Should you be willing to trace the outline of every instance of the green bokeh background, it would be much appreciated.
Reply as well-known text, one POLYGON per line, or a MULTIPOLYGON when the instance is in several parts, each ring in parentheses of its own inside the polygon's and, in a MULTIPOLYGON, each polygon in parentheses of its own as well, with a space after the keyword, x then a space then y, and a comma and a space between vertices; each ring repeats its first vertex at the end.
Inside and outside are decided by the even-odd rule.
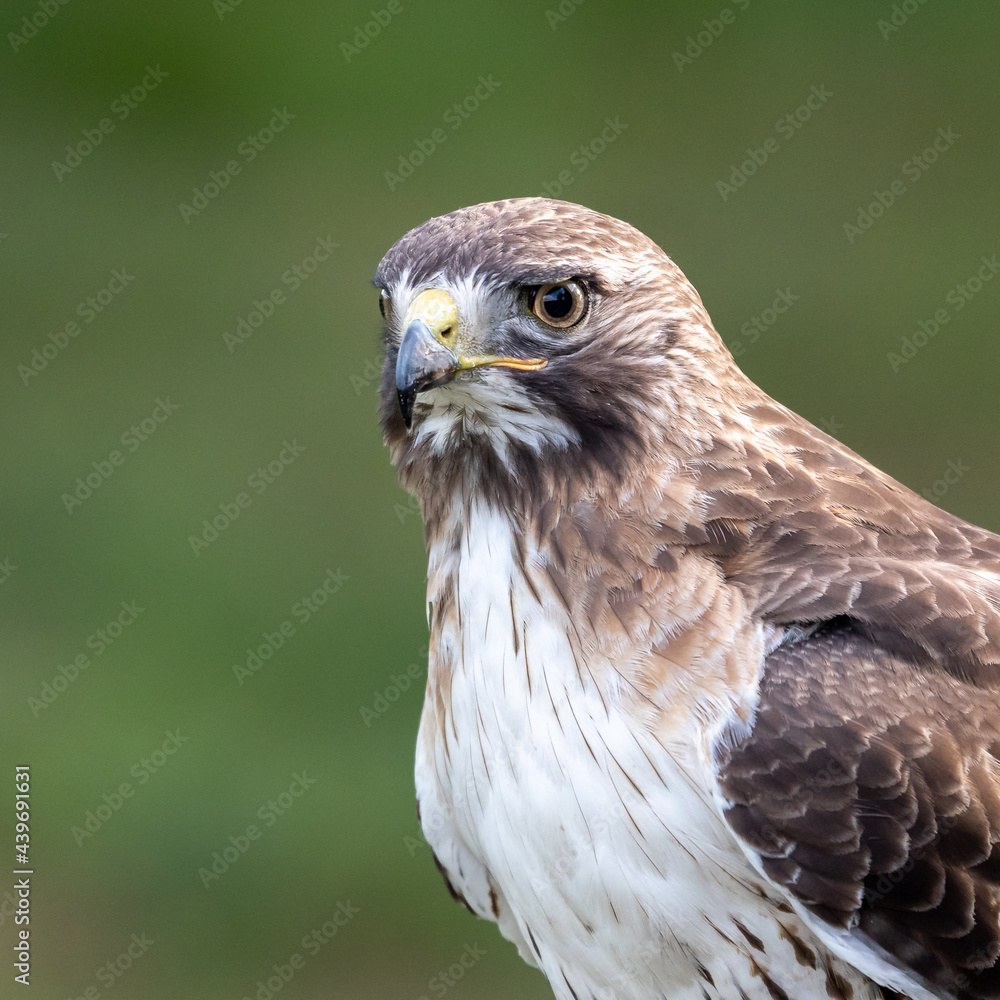
MULTIPOLYGON (((371 17, 372 1, 345 3, 88 3, 70 0, 24 44, 0 43, 0 267, 3 275, 1 557, 17 568, 3 582, 0 872, 12 866, 13 764, 32 765, 34 996, 247 998, 296 952, 307 961, 280 993, 285 998, 442 996, 438 976, 474 944, 487 952, 447 993, 456 998, 549 997, 547 986, 494 931, 451 902, 417 833, 411 777, 426 637, 421 529, 379 443, 372 374, 380 363, 379 321, 370 277, 381 255, 407 228, 464 204, 542 191, 566 169, 573 177, 563 196, 628 220, 657 240, 693 280, 728 343, 785 288, 799 300, 739 357, 751 378, 915 489, 932 489, 952 462, 965 470, 939 502, 963 517, 1000 530, 997 384, 1000 281, 989 283, 897 372, 887 359, 1000 245, 997 187, 1000 7, 907 0, 912 13, 885 39, 876 23, 893 15, 893 4, 732 3, 733 21, 681 72, 674 60, 723 3, 584 3, 556 22, 557 0, 494 5, 408 0, 363 50, 343 52, 371 17), (942 128, 961 137, 853 244, 842 229, 942 128), (189 540, 288 440, 305 450, 211 545, 194 555, 189 540), (161 398, 178 409, 72 514, 62 499, 161 398), (232 670, 334 569, 348 578, 337 593, 241 686, 232 670), (28 705, 125 601, 145 609, 112 646, 37 715, 28 705), (340 245, 248 340, 230 352, 223 338, 325 236, 340 245), (135 279, 27 385, 17 371, 120 268, 135 279), (483 75, 500 86, 394 191, 385 179, 483 75), (208 889, 197 873, 251 822, 264 834, 208 889), (79 847, 71 830, 127 780, 135 794, 79 847), (178 207, 235 157, 243 170, 187 223, 178 207), (116 127, 76 168, 58 179, 52 165, 106 116, 116 127), (780 148, 725 200, 715 184, 773 136, 780 148), (255 815, 302 771, 317 782, 268 828, 255 815), (170 730, 189 739, 144 785, 129 775, 170 730), (360 911, 313 957, 300 942, 347 901, 360 911), (816 86, 833 94, 787 142, 774 129, 816 86), (95 972, 122 953, 135 933, 155 942, 109 989, 95 972), (271 119, 275 107, 296 116, 250 164, 236 150, 271 119), (123 121, 109 109, 122 92, 140 85, 149 65, 168 74, 123 121), (628 126, 584 171, 570 157, 600 134, 607 116, 628 126), (375 719, 361 714, 409 666, 419 679, 375 719)), ((13 996, 10 916, 1 925, 0 996, 13 996)), ((0 30, 18 33, 39 4, 8 0, 0 30)))

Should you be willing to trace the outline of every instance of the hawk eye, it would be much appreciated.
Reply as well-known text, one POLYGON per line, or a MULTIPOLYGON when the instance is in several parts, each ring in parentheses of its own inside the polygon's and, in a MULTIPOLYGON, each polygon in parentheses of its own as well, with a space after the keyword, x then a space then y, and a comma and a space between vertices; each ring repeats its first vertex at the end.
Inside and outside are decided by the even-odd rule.
POLYGON ((541 321, 550 326, 559 329, 569 328, 579 322, 586 312, 587 298, 583 287, 578 281, 569 280, 560 282, 541 285, 535 292, 531 302, 531 310, 541 321))

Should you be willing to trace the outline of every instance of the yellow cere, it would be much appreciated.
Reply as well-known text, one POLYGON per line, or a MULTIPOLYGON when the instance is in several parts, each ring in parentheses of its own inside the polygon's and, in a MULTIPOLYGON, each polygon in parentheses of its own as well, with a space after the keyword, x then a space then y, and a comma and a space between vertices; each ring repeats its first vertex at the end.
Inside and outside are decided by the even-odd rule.
POLYGON ((429 289, 420 293, 412 302, 407 312, 404 323, 404 330, 414 319, 422 319, 436 338, 440 340, 440 335, 451 328, 451 333, 457 333, 458 323, 458 308, 453 298, 447 291, 440 289, 429 289))

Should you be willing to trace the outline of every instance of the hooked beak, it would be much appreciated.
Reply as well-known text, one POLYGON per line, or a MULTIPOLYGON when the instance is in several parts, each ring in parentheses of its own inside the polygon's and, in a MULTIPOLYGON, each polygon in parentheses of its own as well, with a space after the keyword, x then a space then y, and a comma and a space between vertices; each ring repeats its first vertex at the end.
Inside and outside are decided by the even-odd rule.
POLYGON ((535 370, 545 367, 547 359, 527 359, 490 355, 463 355, 455 349, 458 333, 458 308, 450 294, 442 289, 431 289, 420 293, 412 303, 405 318, 405 328, 397 355, 395 378, 400 411, 407 429, 411 426, 413 408, 417 394, 445 383, 460 371, 483 366, 501 366, 524 370, 535 370))
POLYGON ((453 351, 435 338, 426 322, 418 317, 409 323, 400 344, 396 365, 396 385, 400 410, 407 428, 411 427, 413 407, 417 393, 444 383, 460 368, 459 359, 453 351))

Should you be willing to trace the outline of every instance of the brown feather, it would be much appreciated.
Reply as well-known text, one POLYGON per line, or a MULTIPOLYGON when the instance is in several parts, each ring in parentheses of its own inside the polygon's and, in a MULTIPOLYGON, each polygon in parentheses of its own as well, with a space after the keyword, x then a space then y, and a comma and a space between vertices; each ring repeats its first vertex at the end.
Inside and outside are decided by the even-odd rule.
POLYGON ((1000 997, 1000 982, 985 974, 1000 954, 1000 911, 996 900, 1000 779, 989 751, 998 735, 997 707, 977 694, 971 682, 895 659, 845 619, 801 641, 779 647, 767 659, 754 731, 719 753, 721 784, 732 804, 726 814, 736 834, 760 854, 765 871, 824 920, 846 928, 854 927, 942 989, 964 999, 1000 997), (828 752, 801 757, 799 726, 826 741, 828 752), (835 788, 840 811, 816 808, 814 787, 835 788), (832 761, 840 768, 838 782, 828 778, 832 761))

